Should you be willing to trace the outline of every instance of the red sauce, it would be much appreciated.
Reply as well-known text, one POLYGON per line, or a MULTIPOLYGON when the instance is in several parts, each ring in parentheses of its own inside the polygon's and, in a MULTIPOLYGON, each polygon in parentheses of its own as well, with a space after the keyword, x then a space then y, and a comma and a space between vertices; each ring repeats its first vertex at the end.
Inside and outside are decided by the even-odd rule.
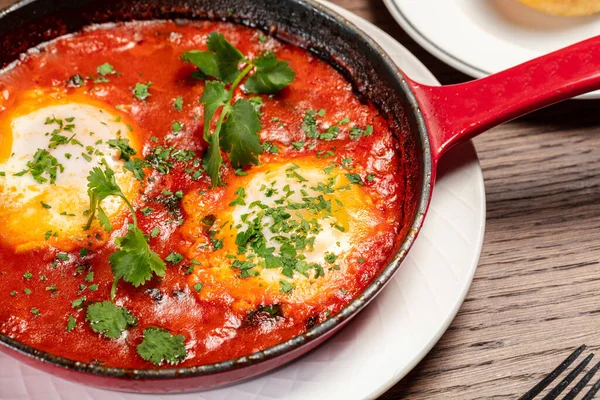
MULTIPOLYGON (((85 295, 87 304, 108 299, 113 277, 107 257, 115 250, 114 237, 125 234, 125 226, 114 231, 108 245, 96 251, 83 262, 75 251, 71 261, 51 265, 58 251, 51 247, 18 254, 9 246, 0 246, 0 332, 41 350, 83 362, 96 362, 109 366, 136 368, 154 368, 135 353, 145 327, 158 326, 185 336, 188 357, 180 366, 202 365, 248 354, 287 340, 338 312, 362 291, 384 267, 396 248, 396 237, 402 229, 398 208, 404 196, 403 165, 387 122, 372 105, 361 103, 354 94, 351 85, 331 66, 307 51, 271 38, 264 41, 260 32, 233 24, 202 22, 181 25, 170 22, 150 22, 91 28, 75 35, 61 38, 42 47, 41 52, 28 54, 16 66, 0 75, 0 113, 15 107, 20 93, 39 88, 85 96, 105 104, 135 123, 137 139, 143 157, 160 144, 194 151, 199 158, 207 147, 202 137, 202 106, 198 103, 205 83, 190 76, 196 68, 178 59, 183 52, 191 49, 204 50, 207 33, 219 31, 244 54, 251 57, 267 50, 273 50, 279 59, 289 62, 297 77, 292 84, 275 96, 263 96, 261 140, 273 142, 280 153, 261 155, 261 162, 307 156, 321 157, 331 150, 328 161, 341 163, 344 158, 352 157, 357 171, 365 182, 364 190, 373 198, 379 213, 387 221, 384 228, 361 247, 362 263, 353 266, 354 278, 348 281, 343 293, 327 297, 322 303, 282 305, 283 316, 273 319, 260 315, 249 322, 247 312, 241 314, 224 301, 203 301, 190 286, 194 283, 186 273, 190 260, 169 266, 164 280, 155 279, 140 288, 120 282, 116 301, 128 308, 140 321, 118 340, 110 340, 92 331, 85 320, 85 306, 73 309, 72 302, 85 295), (307 109, 328 111, 323 121, 334 123, 346 117, 360 126, 373 125, 374 134, 352 141, 346 128, 342 129, 336 141, 318 141, 313 149, 295 150, 290 143, 305 140, 305 133, 299 128, 307 109), (89 80, 84 88, 70 88, 64 83, 76 73, 85 76, 96 74, 96 67, 109 62, 120 75, 111 77, 110 82, 94 84, 89 80), (131 90, 136 83, 153 81, 147 101, 135 100, 131 90), (80 290, 88 271, 93 271, 98 291, 80 290), (172 135, 173 120, 181 121, 184 129, 176 136, 172 135), (173 108, 173 99, 182 96, 184 107, 182 113, 173 108), (75 317, 78 326, 72 331, 66 330, 68 316, 75 317), (373 172, 378 178, 368 182, 365 177, 373 172), (33 277, 25 281, 23 274, 31 270, 33 277), (50 285, 56 285, 56 293, 45 289, 50 285), (40 311, 37 317, 30 312, 35 307, 40 311)), ((157 225, 166 226, 166 220, 174 218, 156 198, 164 190, 212 194, 206 174, 199 180, 192 179, 185 166, 176 163, 168 174, 148 171, 154 182, 145 186, 135 205, 141 229, 148 233, 157 225), (156 211, 146 217, 140 210, 148 205, 156 211)), ((173 251, 185 252, 189 245, 176 224, 171 224, 150 242, 151 248, 163 258, 173 251)), ((226 166, 222 177, 225 182, 234 177, 233 169, 226 166)), ((246 96, 238 89, 237 97, 246 96)))

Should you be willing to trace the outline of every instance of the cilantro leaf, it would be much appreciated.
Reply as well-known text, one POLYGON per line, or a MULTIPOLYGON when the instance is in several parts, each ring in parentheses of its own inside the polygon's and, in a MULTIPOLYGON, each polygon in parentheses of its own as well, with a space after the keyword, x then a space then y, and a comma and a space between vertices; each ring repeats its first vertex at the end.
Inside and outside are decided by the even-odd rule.
POLYGON ((88 182, 88 193, 92 192, 101 199, 103 199, 111 195, 124 196, 119 186, 117 185, 114 171, 104 162, 105 169, 103 170, 99 167, 94 167, 87 178, 88 182))
POLYGON ((216 32, 209 33, 207 42, 208 52, 196 51, 188 51, 183 54, 182 59, 193 64, 204 74, 218 79, 226 83, 231 83, 239 76, 238 64, 244 58, 238 49, 225 39, 224 35, 216 32))
POLYGON ((209 142, 209 146, 203 157, 203 167, 207 172, 211 179, 212 187, 223 184, 220 178, 220 170, 223 160, 220 149, 219 144, 219 136, 216 132, 211 135, 209 142))
POLYGON ((207 81, 201 98, 200 99, 200 103, 204 104, 204 139, 209 142, 209 137, 210 125, 214 115, 218 108, 226 104, 228 99, 229 93, 225 88, 223 83, 216 81, 207 81))
POLYGON ((69 315, 66 328, 66 332, 67 330, 69 332, 75 329, 77 325, 76 321, 73 316, 69 315))
POLYGON ((122 198, 131 210, 135 223, 135 215, 131 205, 117 184, 115 178, 115 173, 107 164, 103 159, 104 171, 99 167, 94 167, 87 177, 88 183, 88 195, 90 199, 90 215, 88 221, 84 227, 84 231, 90 228, 97 211, 99 220, 101 224, 108 233, 113 229, 109 220, 101 206, 101 202, 108 196, 117 196, 122 198))
POLYGON ((258 159, 255 155, 262 154, 263 150, 258 133, 261 128, 261 124, 257 114, 252 105, 247 99, 239 99, 233 106, 227 120, 223 126, 223 136, 220 143, 222 150, 229 153, 229 159, 234 168, 258 163, 258 159))
POLYGON ((166 265, 158 255, 149 248, 148 243, 142 231, 138 227, 133 227, 124 237, 117 239, 117 244, 120 249, 109 256, 111 267, 116 280, 122 279, 138 287, 152 278, 153 273, 161 277, 165 275, 166 265))
POLYGON ((269 52, 254 60, 256 68, 256 72, 248 79, 244 86, 247 93, 257 93, 274 94, 291 84, 295 77, 295 72, 289 66, 287 62, 278 60, 273 52, 269 52))
POLYGON ((208 150, 204 153, 203 165, 211 179, 212 187, 223 184, 220 178, 220 171, 223 161, 221 150, 229 153, 229 160, 234 168, 258 163, 258 157, 263 151, 258 133, 262 127, 260 121, 263 104, 261 98, 255 97, 250 100, 240 99, 231 105, 233 94, 238 86, 253 69, 256 73, 246 80, 246 92, 274 94, 290 84, 296 75, 286 62, 277 60, 274 54, 270 52, 251 61, 247 59, 221 34, 213 32, 208 36, 207 45, 209 51, 187 51, 180 58, 197 66, 199 70, 192 75, 202 80, 208 76, 218 79, 220 81, 207 81, 200 101, 204 106, 204 138, 208 145, 208 150), (215 128, 211 134, 211 123, 217 110, 223 107, 215 128), (241 72, 237 65, 241 63, 246 63, 241 72), (225 87, 231 82, 230 88, 225 87))
POLYGON ((165 362, 172 365, 176 365, 186 359, 187 353, 185 346, 185 337, 182 335, 173 335, 167 330, 155 327, 145 328, 143 335, 144 335, 142 343, 137 346, 137 352, 143 359, 152 363, 158 367, 165 362))
POLYGON ((287 281, 282 279, 282 280, 279 281, 280 287, 280 293, 283 294, 290 294, 293 290, 296 287, 287 281))
POLYGON ((108 63, 105 63, 97 67, 97 73, 104 76, 105 75, 115 74, 116 73, 113 66, 112 65, 108 63))
POLYGON ((144 168, 149 166, 148 162, 137 158, 131 159, 125 161, 124 165, 127 170, 131 171, 136 179, 140 181, 144 181, 145 175, 144 168))
POLYGON ((181 96, 179 96, 174 100, 173 107, 174 109, 181 112, 183 109, 183 100, 181 96))
POLYGON ((140 100, 145 100, 152 95, 148 92, 150 87, 153 83, 149 82, 145 84, 141 83, 136 83, 136 84, 133 90, 134 97, 135 97, 140 100))
POLYGON ((175 252, 171 252, 164 260, 172 264, 176 264, 182 261, 183 260, 183 256, 179 253, 175 252))
POLYGON ((361 178, 359 174, 353 174, 347 173, 345 175, 350 182, 357 185, 362 186, 364 185, 364 183, 361 178))
POLYGON ((120 337, 122 332, 129 326, 135 325, 137 321, 133 314, 124 307, 119 307, 109 301, 103 301, 89 305, 86 312, 86 319, 89 323, 91 329, 95 332, 112 339, 116 339, 120 337))

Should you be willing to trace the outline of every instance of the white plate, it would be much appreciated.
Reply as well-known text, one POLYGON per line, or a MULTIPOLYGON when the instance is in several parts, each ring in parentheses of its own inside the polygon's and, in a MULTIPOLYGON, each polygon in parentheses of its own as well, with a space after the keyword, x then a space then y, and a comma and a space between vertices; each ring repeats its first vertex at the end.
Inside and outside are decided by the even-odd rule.
MULTIPOLYGON (((514 0, 384 0, 385 4, 402 28, 417 42, 435 56, 446 63, 475 78, 480 78, 509 68, 548 53, 600 34, 600 14, 572 18, 547 15, 536 11, 514 0)), ((600 90, 577 97, 581 99, 600 99, 600 90)))
MULTIPOLYGON (((439 179, 433 196, 430 210, 421 233, 400 270, 381 294, 346 327, 327 342, 300 359, 261 377, 225 388, 206 392, 152 397, 172 400, 277 399, 354 399, 373 398, 383 393, 411 370, 437 342, 456 314, 470 286, 477 264, 482 244, 485 220, 485 198, 482 174, 474 148, 468 143, 447 156, 442 164, 439 179)), ((142 400, 151 396, 111 392, 69 382, 38 371, 0 353, 0 398, 5 399, 142 400)), ((385 33, 367 22, 338 7, 330 6, 355 23, 380 43, 409 76, 430 84, 437 84, 434 77, 417 59, 385 33)))

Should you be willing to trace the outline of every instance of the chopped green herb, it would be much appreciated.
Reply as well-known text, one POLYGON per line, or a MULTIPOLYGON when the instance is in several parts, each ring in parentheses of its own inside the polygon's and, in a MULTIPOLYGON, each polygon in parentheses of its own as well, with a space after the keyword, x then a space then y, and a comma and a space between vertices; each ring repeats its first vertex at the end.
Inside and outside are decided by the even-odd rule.
POLYGON ((271 142, 264 142, 262 146, 264 151, 265 152, 273 154, 279 154, 279 150, 275 144, 271 142))
POLYGON ((118 139, 111 139, 107 141, 109 147, 117 149, 120 151, 120 159, 127 161, 129 161, 131 157, 137 153, 135 149, 132 148, 129 144, 129 139, 120 138, 118 139))
POLYGON ((89 323, 91 329, 95 332, 112 339, 116 339, 120 337, 122 333, 127 327, 135 325, 137 323, 137 319, 124 307, 119 307, 108 301, 104 301, 88 305, 86 313, 86 319, 89 323))
POLYGON ((157 366, 161 365, 165 362, 171 365, 175 365, 181 362, 186 358, 187 354, 185 346, 185 337, 181 335, 172 335, 169 331, 155 327, 145 328, 143 335, 143 340, 141 344, 137 346, 137 352, 144 360, 148 361, 157 366))
POLYGON ((74 317, 70 315, 69 315, 67 323, 66 331, 70 332, 76 328, 76 321, 74 317))
POLYGON ((181 131, 182 129, 182 124, 178 121, 174 121, 172 124, 172 128, 173 132, 177 133, 181 131))
POLYGON ((370 136, 373 132, 373 128, 371 125, 367 125, 364 129, 359 127, 351 127, 350 130, 350 138, 353 140, 357 140, 364 136, 370 136))
POLYGON ((154 210, 153 208, 147 206, 143 208, 140 211, 146 216, 150 215, 154 210))
POLYGON ((179 253, 175 252, 171 252, 164 260, 172 264, 176 264, 182 261, 184 257, 179 253))
POLYGON ((113 66, 112 65, 108 63, 105 63, 97 67, 97 73, 104 76, 105 75, 109 75, 114 74, 116 73, 113 66))
POLYGON ((235 194, 237 194, 237 198, 234 200, 229 204, 230 206, 241 205, 246 205, 245 201, 244 200, 246 196, 246 195, 245 191, 243 187, 241 187, 236 190, 235 194))
POLYGON ((338 256, 332 253, 326 253, 325 257, 325 261, 330 264, 332 264, 336 261, 338 256))
POLYGON ((136 84, 133 90, 134 97, 135 97, 139 100, 143 101, 152 95, 149 93, 149 89, 153 82, 149 82, 145 84, 143 83, 136 83, 136 84))
POLYGON ((46 149, 38 149, 35 154, 32 161, 27 162, 27 169, 14 174, 14 176, 22 176, 30 172, 36 182, 42 184, 48 182, 48 179, 42 175, 47 174, 49 178, 50 184, 54 184, 56 180, 58 172, 64 172, 64 166, 58 162, 56 158, 51 155, 46 149))
POLYGON ((86 300, 86 297, 84 296, 82 297, 77 299, 72 302, 72 308, 73 308, 77 309, 82 307, 86 300))
POLYGON ((291 143, 293 148, 297 150, 299 150, 303 148, 305 144, 304 140, 299 142, 293 142, 291 143))
POLYGON ((182 97, 178 96, 174 101, 173 106, 174 109, 181 112, 183 109, 183 101, 182 97))
POLYGON ((361 178, 359 174, 345 174, 348 179, 351 183, 356 184, 362 186, 364 185, 364 183, 361 178))
POLYGON ((288 294, 292 292, 292 290, 296 287, 289 283, 289 282, 284 280, 280 280, 279 282, 280 286, 280 293, 283 294, 288 293, 288 294))

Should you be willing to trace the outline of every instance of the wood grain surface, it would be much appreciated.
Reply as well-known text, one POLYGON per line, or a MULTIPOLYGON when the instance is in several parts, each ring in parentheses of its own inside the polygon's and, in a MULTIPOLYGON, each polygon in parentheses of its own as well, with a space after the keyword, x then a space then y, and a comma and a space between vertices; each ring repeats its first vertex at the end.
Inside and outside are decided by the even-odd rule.
MULTIPOLYGON (((586 343, 592 351, 600 349, 600 155, 600 101, 569 101, 548 108, 489 131, 475 140, 484 175, 487 199, 487 226, 483 250, 474 282, 460 311, 448 330, 429 354, 409 375, 383 395, 380 399, 514 399, 529 389, 579 345, 586 343)), ((332 0, 338 4, 378 25, 411 51, 445 84, 464 82, 470 78, 437 60, 418 45, 398 26, 380 0, 332 0)), ((12 0, 0 0, 0 7, 10 4, 12 0)))

